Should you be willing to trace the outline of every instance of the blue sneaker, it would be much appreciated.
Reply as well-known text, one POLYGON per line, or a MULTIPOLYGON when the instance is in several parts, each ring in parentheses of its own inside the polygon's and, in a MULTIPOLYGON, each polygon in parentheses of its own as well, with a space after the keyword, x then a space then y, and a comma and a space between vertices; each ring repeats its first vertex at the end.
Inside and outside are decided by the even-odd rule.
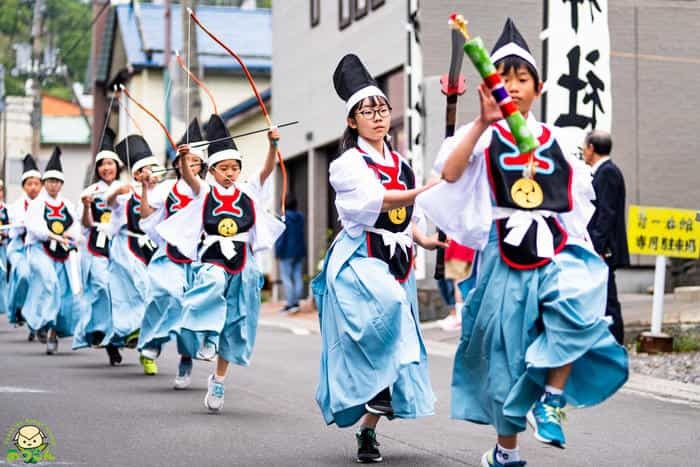
POLYGON ((566 401, 564 395, 554 395, 550 393, 545 393, 544 401, 538 400, 527 414, 527 420, 533 429, 535 437, 538 441, 564 449, 565 445, 565 438, 562 427, 562 423, 565 419, 565 413, 562 409, 566 406, 566 401))
POLYGON ((523 467, 527 464, 526 461, 517 461, 502 463, 498 462, 496 458, 496 448, 483 454, 481 461, 481 467, 523 467))

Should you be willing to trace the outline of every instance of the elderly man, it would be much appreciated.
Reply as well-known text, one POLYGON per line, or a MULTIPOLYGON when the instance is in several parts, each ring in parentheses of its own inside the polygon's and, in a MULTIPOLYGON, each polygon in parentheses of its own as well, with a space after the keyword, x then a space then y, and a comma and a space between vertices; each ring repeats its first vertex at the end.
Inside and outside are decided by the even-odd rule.
POLYGON ((589 224, 588 229, 596 251, 604 258, 609 267, 608 290, 606 316, 612 317, 611 331, 619 343, 623 344, 624 334, 621 308, 617 295, 617 289, 615 281, 615 268, 629 266, 629 258, 625 222, 625 185, 622 173, 610 158, 612 143, 610 134, 600 130, 595 130, 588 133, 584 140, 583 155, 584 160, 591 168, 596 196, 596 210, 589 224))

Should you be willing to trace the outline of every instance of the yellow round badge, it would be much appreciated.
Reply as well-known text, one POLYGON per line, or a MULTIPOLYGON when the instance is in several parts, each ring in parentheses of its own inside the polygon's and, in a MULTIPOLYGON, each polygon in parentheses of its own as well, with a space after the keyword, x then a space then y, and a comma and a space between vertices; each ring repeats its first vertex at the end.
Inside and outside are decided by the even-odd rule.
POLYGON ((53 221, 55 222, 52 222, 50 227, 52 232, 55 234, 59 235, 63 234, 63 233, 65 229, 62 223, 58 221, 53 221))
POLYGON ((396 208, 389 211, 388 214, 390 220, 393 224, 398 225, 402 224, 406 219, 407 215, 407 211, 405 207, 399 207, 401 208, 396 208))
POLYGON ((111 219, 111 212, 105 212, 101 214, 100 219, 100 223, 106 224, 110 223, 111 219))
POLYGON ((219 234, 224 237, 228 237, 236 235, 238 231, 238 227, 234 220, 229 218, 226 218, 221 220, 218 224, 217 229, 219 234))
POLYGON ((513 185, 511 189, 511 196, 513 200, 519 207, 531 209, 538 207, 543 203, 543 193, 541 187, 535 180, 528 178, 519 178, 513 185))

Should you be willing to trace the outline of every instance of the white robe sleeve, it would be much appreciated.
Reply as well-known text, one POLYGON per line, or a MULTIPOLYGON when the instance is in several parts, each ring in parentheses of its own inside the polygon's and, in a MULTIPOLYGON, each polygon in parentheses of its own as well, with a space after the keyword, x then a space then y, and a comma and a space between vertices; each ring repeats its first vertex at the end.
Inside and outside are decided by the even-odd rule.
MULTIPOLYGON (((484 149, 489 145, 491 133, 487 131, 478 140, 465 171, 458 180, 453 183, 443 181, 418 196, 415 202, 430 220, 451 238, 461 244, 477 250, 483 249, 487 243, 492 221, 492 213, 490 189, 485 162, 484 149)), ((434 166, 435 173, 441 173, 448 157, 469 128, 471 123, 460 128, 453 137, 447 138, 442 145, 434 166)))
MULTIPOLYGON (((265 187, 260 185, 260 177, 258 175, 242 186, 241 188, 253 201, 255 208, 255 224, 251 230, 249 239, 252 251, 256 253, 273 247, 277 239, 284 231, 286 227, 284 223, 264 208, 265 187)), ((265 185, 267 187, 267 180, 265 185)))
POLYGON ((361 234, 364 226, 373 226, 381 212, 385 190, 371 169, 365 164, 360 153, 354 149, 350 149, 330 164, 329 172, 329 181, 336 194, 335 205, 344 228, 351 237, 355 237, 361 234))
POLYGON ((77 216, 77 210, 75 206, 71 201, 64 199, 63 201, 70 215, 73 219, 71 226, 67 229, 67 233, 73 237, 76 241, 80 240, 82 236, 81 233, 82 228, 80 220, 77 216))
POLYGON ((570 238, 590 243, 587 226, 595 211, 595 206, 592 201, 595 200, 595 192, 592 183, 592 177, 590 169, 585 163, 572 155, 575 153, 575 148, 567 147, 572 145, 566 142, 571 139, 557 137, 560 132, 557 127, 551 127, 556 139, 573 171, 572 189, 573 207, 571 211, 563 213, 559 216, 566 231, 570 238))
POLYGON ((44 218, 44 198, 40 196, 30 202, 25 217, 25 226, 29 234, 35 239, 42 242, 47 241, 50 233, 49 229, 44 218))
POLYGON ((200 191, 187 206, 157 225, 155 231, 163 241, 175 246, 182 254, 192 260, 197 260, 197 251, 203 227, 202 211, 206 197, 210 190, 209 184, 204 181, 200 181, 200 191))
POLYGON ((177 182, 173 180, 169 180, 158 184, 148 195, 148 200, 149 206, 155 210, 152 214, 145 218, 140 218, 139 222, 139 226, 144 233, 161 248, 165 246, 166 243, 156 230, 157 225, 164 221, 166 217, 166 201, 170 192, 177 182))

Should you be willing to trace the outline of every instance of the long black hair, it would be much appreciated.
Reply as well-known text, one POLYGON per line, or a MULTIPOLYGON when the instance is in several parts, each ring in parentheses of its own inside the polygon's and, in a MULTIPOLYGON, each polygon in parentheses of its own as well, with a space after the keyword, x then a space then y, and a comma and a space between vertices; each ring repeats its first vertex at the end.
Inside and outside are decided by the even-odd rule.
MULTIPOLYGON (((343 154, 346 150, 357 147, 359 135, 357 129, 347 126, 341 138, 341 141, 339 146, 338 155, 343 154)), ((356 119, 355 113, 365 104, 373 106, 386 105, 391 109, 391 107, 387 99, 383 96, 370 96, 360 101, 352 107, 348 115, 349 118, 356 119)), ((384 140, 391 151, 393 151, 388 135, 385 135, 384 140)))

